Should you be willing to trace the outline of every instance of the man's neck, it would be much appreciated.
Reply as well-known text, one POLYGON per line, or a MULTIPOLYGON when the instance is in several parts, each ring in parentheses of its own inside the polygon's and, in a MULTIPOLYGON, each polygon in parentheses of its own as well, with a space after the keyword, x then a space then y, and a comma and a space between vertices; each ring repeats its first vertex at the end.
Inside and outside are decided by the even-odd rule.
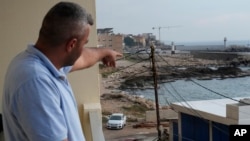
POLYGON ((46 56, 58 70, 63 66, 61 62, 62 62, 60 51, 58 48, 60 47, 52 47, 48 45, 40 43, 41 42, 37 42, 35 45, 35 49, 36 48, 46 56), (57 52, 59 53, 56 53, 57 52))

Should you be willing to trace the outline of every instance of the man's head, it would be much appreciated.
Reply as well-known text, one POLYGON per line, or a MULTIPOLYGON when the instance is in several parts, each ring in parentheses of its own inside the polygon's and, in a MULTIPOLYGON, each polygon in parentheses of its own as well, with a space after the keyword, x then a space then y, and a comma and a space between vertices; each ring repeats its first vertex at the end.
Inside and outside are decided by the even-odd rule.
POLYGON ((73 38, 81 39, 84 35, 86 29, 84 28, 88 25, 92 25, 93 24, 93 20, 90 14, 86 12, 86 10, 77 4, 69 2, 60 2, 50 9, 48 13, 46 15, 43 21, 42 26, 40 30, 39 37, 41 39, 47 44, 51 46, 57 46, 68 41, 69 40, 73 38))
POLYGON ((81 54, 83 46, 88 42, 88 38, 90 30, 90 25, 93 25, 93 20, 90 14, 86 12, 84 8, 77 4, 69 2, 60 2, 51 8, 45 16, 39 33, 39 37, 36 47, 45 53, 52 61, 55 54, 60 58, 56 62, 57 67, 68 66, 73 65, 76 60, 78 59, 81 54), (51 51, 53 53, 51 56, 51 51))

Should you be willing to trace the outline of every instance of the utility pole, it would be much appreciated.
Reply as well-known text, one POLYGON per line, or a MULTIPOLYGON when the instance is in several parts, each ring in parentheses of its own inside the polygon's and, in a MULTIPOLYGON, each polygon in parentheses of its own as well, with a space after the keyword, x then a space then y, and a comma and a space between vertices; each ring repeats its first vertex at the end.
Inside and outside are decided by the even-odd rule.
POLYGON ((162 27, 160 26, 156 27, 152 27, 153 31, 154 29, 158 29, 159 39, 159 43, 161 46, 161 33, 160 32, 162 28, 168 28, 166 29, 181 27, 178 25, 176 26, 170 26, 162 27))
POLYGON ((153 43, 151 43, 151 51, 152 67, 153 74, 154 84, 155 99, 156 109, 157 125, 158 137, 158 141, 161 141, 161 137, 160 122, 159 107, 158 96, 158 92, 157 88, 158 90, 157 78, 157 74, 155 64, 155 57, 154 55, 155 47, 153 43))

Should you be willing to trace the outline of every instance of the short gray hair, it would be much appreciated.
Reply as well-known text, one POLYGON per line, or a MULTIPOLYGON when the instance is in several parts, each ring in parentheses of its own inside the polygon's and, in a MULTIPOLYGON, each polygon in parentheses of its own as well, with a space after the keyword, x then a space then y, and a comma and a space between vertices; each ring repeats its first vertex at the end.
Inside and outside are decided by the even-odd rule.
POLYGON ((42 26, 39 33, 39 38, 46 42, 47 43, 53 46, 59 45, 71 39, 71 38, 75 38, 79 39, 83 37, 85 33, 84 28, 87 24, 92 25, 93 25, 93 19, 89 13, 87 13, 85 9, 79 5, 75 3, 69 2, 60 2, 51 8, 45 16, 43 20, 42 26))

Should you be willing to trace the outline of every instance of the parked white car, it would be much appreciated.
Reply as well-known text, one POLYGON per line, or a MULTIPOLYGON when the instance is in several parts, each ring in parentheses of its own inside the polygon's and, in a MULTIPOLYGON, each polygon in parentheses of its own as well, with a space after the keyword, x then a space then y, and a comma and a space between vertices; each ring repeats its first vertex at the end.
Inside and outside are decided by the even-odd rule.
POLYGON ((126 124, 126 116, 122 113, 113 113, 109 118, 107 122, 106 127, 109 129, 122 129, 126 124))

